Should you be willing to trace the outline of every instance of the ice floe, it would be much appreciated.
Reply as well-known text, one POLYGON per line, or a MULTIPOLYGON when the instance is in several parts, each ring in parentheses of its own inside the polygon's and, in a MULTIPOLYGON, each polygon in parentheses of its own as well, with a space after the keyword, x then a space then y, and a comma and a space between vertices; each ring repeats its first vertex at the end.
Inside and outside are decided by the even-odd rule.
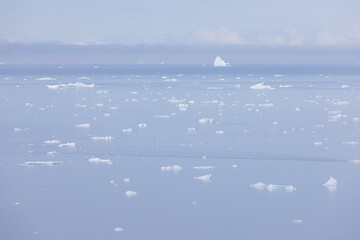
POLYGON ((114 138, 112 136, 98 137, 100 136, 95 136, 90 138, 94 141, 104 141, 109 142, 113 140, 114 138))
POLYGON ((130 178, 124 178, 123 181, 124 182, 128 183, 132 181, 131 180, 130 178))
POLYGON ((90 124, 88 123, 84 123, 86 124, 81 124, 75 125, 75 127, 80 128, 90 128, 90 124))
POLYGON ((24 129, 15 127, 14 130, 15 134, 16 133, 22 132, 29 131, 29 128, 22 128, 24 129))
POLYGON ((215 132, 217 135, 223 135, 224 133, 224 131, 220 130, 219 130, 215 132))
POLYGON ((58 152, 54 151, 50 151, 46 153, 48 154, 47 155, 51 156, 52 157, 58 152))
POLYGON ((296 188, 292 185, 280 185, 270 184, 266 184, 262 182, 260 182, 250 185, 252 187, 259 190, 265 190, 265 189, 269 191, 270 192, 279 191, 292 192, 296 190, 296 188))
POLYGON ((200 170, 211 170, 215 168, 214 166, 194 166, 193 169, 200 170))
POLYGON ((168 172, 174 171, 172 172, 177 172, 183 169, 181 166, 177 165, 170 166, 170 165, 168 166, 163 166, 161 167, 161 171, 170 171, 168 172))
POLYGON ((147 124, 145 123, 142 123, 138 124, 138 127, 141 128, 146 128, 147 126, 147 124))
POLYGON ((271 90, 275 89, 270 86, 266 85, 264 85, 264 82, 260 83, 258 83, 250 87, 250 89, 259 90, 265 90, 267 89, 271 90))
POLYGON ((322 146, 322 142, 318 141, 313 143, 315 144, 313 145, 318 146, 322 146))
POLYGON ((120 227, 116 227, 112 230, 115 232, 123 232, 124 230, 124 229, 120 227))
POLYGON ((127 129, 122 129, 123 134, 124 133, 129 133, 127 134, 132 133, 133 130, 130 128, 125 128, 127 129))
POLYGON ((198 176, 194 176, 195 181, 196 180, 199 180, 205 182, 210 182, 212 179, 212 174, 208 174, 206 175, 198 176))
POLYGON ((48 145, 55 144, 53 145, 58 144, 60 143, 60 140, 48 140, 44 141, 44 144, 48 145))
POLYGON ((48 81, 55 80, 58 78, 48 77, 40 77, 42 78, 37 78, 37 80, 42 81, 48 81))
POLYGON ((202 124, 213 123, 214 119, 210 118, 201 118, 203 119, 199 119, 198 122, 202 124))
POLYGON ((64 147, 69 148, 75 148, 76 146, 75 142, 69 142, 61 144, 60 144, 57 146, 62 148, 64 147))
POLYGON ((227 63, 223 60, 219 57, 221 56, 217 56, 214 61, 214 67, 224 67, 229 66, 229 63, 227 63))
POLYGON ((330 176, 327 182, 322 185, 326 187, 327 187, 329 191, 335 191, 337 188, 337 180, 334 178, 330 176))
POLYGON ((300 219, 296 219, 291 221, 293 222, 292 223, 300 224, 304 221, 300 219))
POLYGON ((343 142, 343 145, 358 145, 358 142, 356 141, 350 141, 346 142, 343 142))
POLYGON ((95 86, 95 84, 85 84, 78 82, 74 83, 62 84, 49 85, 45 85, 50 89, 55 90, 60 90, 65 89, 70 87, 79 88, 94 88, 95 86))
POLYGON ((62 162, 50 161, 28 161, 23 164, 23 165, 28 166, 49 166, 58 165, 62 164, 62 162))
POLYGON ((130 190, 129 190, 125 192, 125 195, 128 197, 135 197, 137 194, 137 192, 130 190))
POLYGON ((109 159, 92 158, 91 158, 88 160, 90 163, 100 164, 98 163, 103 163, 111 165, 112 163, 113 162, 109 159))

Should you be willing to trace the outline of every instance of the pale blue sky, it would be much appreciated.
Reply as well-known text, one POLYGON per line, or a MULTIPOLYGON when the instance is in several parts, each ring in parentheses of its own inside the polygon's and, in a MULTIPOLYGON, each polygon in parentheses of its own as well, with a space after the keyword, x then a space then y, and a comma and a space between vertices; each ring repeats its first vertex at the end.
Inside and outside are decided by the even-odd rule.
POLYGON ((50 41, 71 44, 167 44, 173 45, 182 44, 243 44, 266 45, 307 45, 356 46, 360 45, 360 0, 329 0, 325 1, 307 0, 298 1, 280 0, 255 0, 251 1, 231 0, 218 1, 208 0, 189 1, 191 0, 173 1, 158 0, 152 1, 128 1, 110 0, 106 1, 64 0, 60 1, 36 0, 32 1, 22 0, 1 0, 0 5, 0 39, 13 42, 22 42, 33 43, 50 41))

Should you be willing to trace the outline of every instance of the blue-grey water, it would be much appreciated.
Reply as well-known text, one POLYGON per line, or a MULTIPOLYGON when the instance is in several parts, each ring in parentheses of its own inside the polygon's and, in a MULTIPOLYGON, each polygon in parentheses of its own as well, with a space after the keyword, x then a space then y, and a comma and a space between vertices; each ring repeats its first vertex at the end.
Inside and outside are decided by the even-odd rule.
POLYGON ((251 239, 360 239, 360 144, 360 65, 286 65, 280 66, 246 65, 215 68, 211 66, 177 65, 83 65, 0 65, 0 239, 251 239), (337 185, 324 186, 330 177, 337 179, 337 185), (265 183, 265 188, 251 186, 259 182, 265 183))

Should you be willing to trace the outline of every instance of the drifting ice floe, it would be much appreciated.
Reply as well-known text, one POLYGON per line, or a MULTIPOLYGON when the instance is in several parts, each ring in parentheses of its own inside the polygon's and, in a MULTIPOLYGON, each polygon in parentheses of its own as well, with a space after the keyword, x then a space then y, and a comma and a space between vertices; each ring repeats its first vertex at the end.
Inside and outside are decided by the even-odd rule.
POLYGON ((215 58, 214 65, 214 67, 224 67, 229 66, 229 63, 227 63, 224 61, 218 56, 215 58))
POLYGON ((61 142, 58 140, 48 140, 44 141, 44 144, 50 145, 51 144, 58 144, 61 142))
POLYGON ((58 165, 62 164, 62 162, 48 161, 27 161, 29 162, 25 162, 24 165, 29 166, 41 166, 39 165, 46 166, 58 165))
POLYGON ((111 136, 106 136, 104 137, 92 137, 90 138, 94 141, 107 141, 105 142, 112 141, 114 138, 111 136))
POLYGON ((137 192, 129 190, 125 192, 125 195, 128 197, 133 197, 137 195, 137 192))
POLYGON ((40 78, 37 78, 37 80, 41 81, 45 81, 56 80, 56 78, 48 77, 44 77, 40 78))
POLYGON ((211 123, 213 123, 214 119, 208 118, 201 118, 203 119, 199 119, 198 122, 202 124, 211 123))
POLYGON ((200 170, 211 170, 215 168, 214 166, 194 166, 193 169, 200 170))
POLYGON ((359 143, 356 141, 351 141, 347 142, 343 142, 343 145, 356 145, 359 143))
POLYGON ((161 167, 161 171, 170 171, 177 172, 183 169, 181 166, 177 165, 170 166, 170 165, 168 166, 163 166, 161 167))
POLYGON ((50 89, 57 90, 61 90, 64 89, 71 87, 82 88, 94 88, 95 86, 95 84, 85 84, 78 82, 74 83, 63 84, 51 85, 45 85, 50 89))
POLYGON ((112 163, 113 162, 109 159, 92 158, 91 158, 88 160, 90 163, 100 164, 98 163, 105 163, 111 165, 112 163))
POLYGON ((132 180, 129 178, 124 178, 123 181, 127 183, 128 183, 132 180))
POLYGON ((62 147, 60 148, 64 147, 71 148, 75 148, 75 145, 77 145, 73 142, 66 142, 68 143, 59 144, 58 147, 62 147))
POLYGON ((132 133, 132 129, 130 128, 126 128, 128 129, 122 129, 122 132, 125 133, 132 133))
POLYGON ((264 85, 264 82, 260 83, 258 83, 250 87, 252 89, 256 90, 260 90, 269 89, 271 90, 275 89, 270 86, 266 85, 264 85))
POLYGON ((304 220, 298 219, 294 220, 291 221, 294 223, 301 224, 303 221, 304 220))
POLYGON ((90 124, 88 123, 84 124, 80 124, 74 126, 76 127, 81 128, 90 128, 90 124))
POLYGON ((334 178, 330 176, 328 181, 322 185, 326 187, 327 187, 329 191, 335 191, 337 188, 337 180, 334 178))
POLYGON ((116 227, 112 230, 114 230, 114 232, 122 232, 124 229, 120 227, 116 227))
POLYGON ((321 146, 322 144, 322 142, 314 142, 314 145, 317 146, 321 146))
POLYGON ((17 128, 15 126, 14 131, 14 132, 19 133, 17 132, 22 132, 27 131, 30 129, 28 128, 23 128, 25 129, 17 128))
POLYGON ((54 151, 49 151, 51 152, 47 152, 47 155, 54 157, 53 156, 58 152, 54 151))
POLYGON ((141 128, 146 128, 147 126, 147 124, 145 123, 142 123, 138 124, 138 127, 141 128))
POLYGON ((212 177, 212 174, 209 174, 205 175, 196 177, 198 176, 194 176, 194 179, 197 180, 203 181, 206 182, 210 182, 212 177))
POLYGON ((216 134, 219 135, 223 135, 224 133, 224 131, 220 130, 216 131, 216 134))
POLYGON ((265 189, 269 191, 270 192, 277 191, 281 191, 292 192, 297 189, 292 185, 280 185, 268 184, 268 185, 261 182, 258 182, 258 183, 250 185, 252 187, 259 190, 263 190, 265 189))

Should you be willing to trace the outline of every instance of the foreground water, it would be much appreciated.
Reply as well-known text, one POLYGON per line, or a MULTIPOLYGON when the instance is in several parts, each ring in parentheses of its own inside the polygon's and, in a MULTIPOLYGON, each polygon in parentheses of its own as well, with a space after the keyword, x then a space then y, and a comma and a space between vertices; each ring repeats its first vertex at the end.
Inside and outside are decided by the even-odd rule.
POLYGON ((96 66, 90 65, 68 66, 22 66, 0 65, 0 239, 359 239, 360 205, 360 159, 359 137, 360 115, 360 66, 236 66, 221 68, 202 66, 133 65, 125 66, 96 66), (331 177, 337 180, 337 184, 323 185, 331 177))

